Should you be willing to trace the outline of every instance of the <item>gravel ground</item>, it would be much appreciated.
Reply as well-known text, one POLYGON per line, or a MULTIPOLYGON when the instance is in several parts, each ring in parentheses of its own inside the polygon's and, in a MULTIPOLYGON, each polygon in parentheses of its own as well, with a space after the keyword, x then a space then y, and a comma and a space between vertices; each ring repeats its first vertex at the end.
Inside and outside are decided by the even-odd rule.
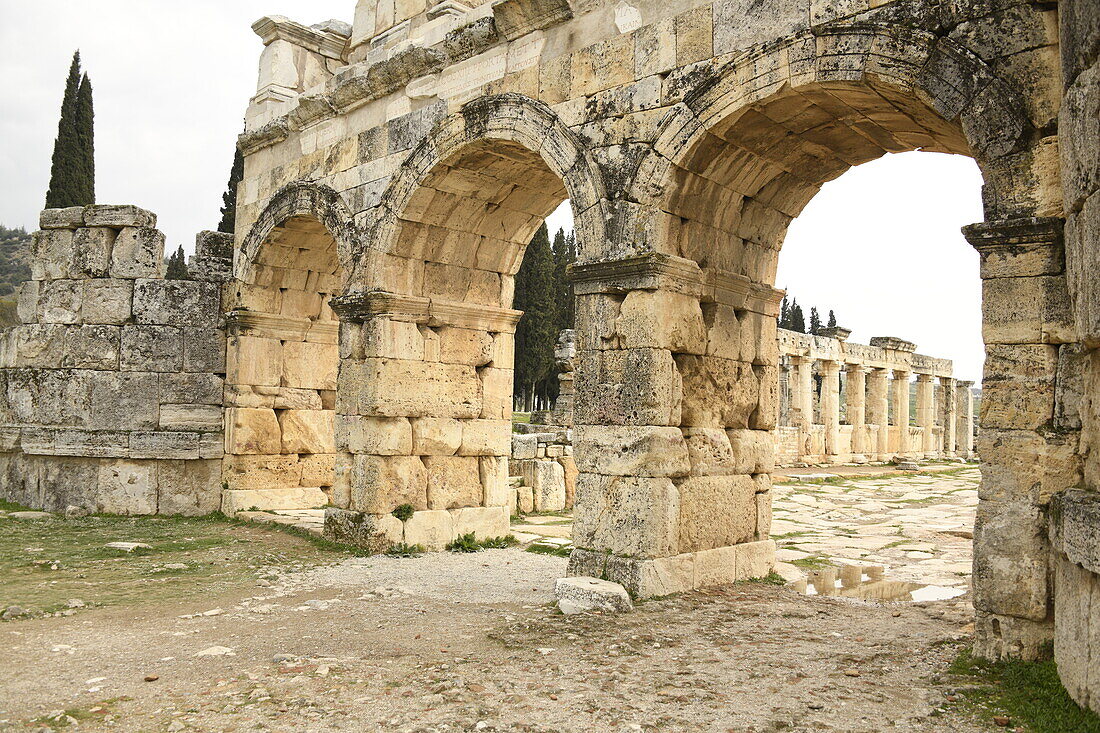
POLYGON ((971 613, 966 597, 940 603, 875 605, 839 599, 801 596, 786 588, 749 584, 642 603, 631 614, 563 616, 550 604, 554 579, 564 573, 565 559, 503 549, 467 555, 435 554, 413 559, 369 558, 261 579, 267 585, 170 605, 93 609, 71 617, 34 619, 0 626, 0 730, 26 730, 75 722, 79 730, 159 731, 320 730, 486 731, 978 731, 945 703, 946 684, 935 681, 969 636, 971 613))

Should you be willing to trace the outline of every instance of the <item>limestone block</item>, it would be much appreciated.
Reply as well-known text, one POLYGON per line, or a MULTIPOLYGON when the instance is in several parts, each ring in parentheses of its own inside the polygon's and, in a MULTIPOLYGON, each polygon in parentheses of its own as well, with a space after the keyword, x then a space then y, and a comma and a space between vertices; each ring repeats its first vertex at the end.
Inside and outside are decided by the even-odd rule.
POLYGON ((119 461, 103 461, 99 466, 98 479, 95 491, 95 512, 102 513, 129 515, 157 513, 157 467, 154 461, 119 461))
POLYGON ((691 464, 691 474, 696 475, 722 475, 747 473, 735 464, 729 437, 722 428, 685 428, 683 432, 687 446, 691 464))
POLYGON ((509 465, 510 470, 523 478, 524 485, 531 488, 534 511, 562 511, 566 506, 565 476, 563 467, 557 461, 544 459, 514 461, 509 465))
POLYGON ((84 218, 84 206, 78 206, 65 208, 53 209, 45 209, 40 212, 39 225, 41 229, 76 229, 83 226, 84 218))
POLYGON ((129 280, 107 279, 95 279, 84 281, 81 316, 83 323, 121 325, 129 322, 132 316, 132 308, 133 282, 129 280))
POLYGON ((622 303, 615 328, 622 348, 647 348, 666 349, 677 353, 704 354, 707 347, 707 332, 698 298, 663 290, 655 291, 634 290, 630 292, 622 303))
POLYGON ((737 580, 766 577, 775 567, 776 544, 772 539, 741 543, 735 546, 737 553, 737 580))
POLYGON ((1050 508, 1050 537, 1053 548, 1059 553, 1063 553, 1068 561, 1081 566, 1095 575, 1100 571, 1100 493, 1072 489, 1060 493, 1055 496, 1050 508))
POLYGON ((344 356, 358 359, 369 358, 385 358, 418 360, 424 358, 424 337, 416 323, 393 320, 379 317, 371 319, 361 324, 348 325, 348 330, 356 330, 355 338, 349 343, 357 345, 356 351, 362 353, 345 353, 344 356))
MULTIPOLYGON (((1100 112, 1100 67, 1095 63, 1096 41, 1094 37, 1078 51, 1082 61, 1088 56, 1083 47, 1092 46, 1093 61, 1067 89, 1062 100, 1059 125, 1068 139, 1059 141, 1061 146, 1062 176, 1066 195, 1065 206, 1067 211, 1076 209, 1086 198, 1100 187, 1100 146, 1095 133, 1095 121, 1100 112)), ((1074 29, 1070 22, 1063 22, 1063 31, 1081 31, 1080 27, 1074 29)), ((1083 8, 1091 4, 1079 0, 1068 5, 1083 8)))
POLYGON ((159 377, 159 388, 160 400, 162 404, 200 404, 221 406, 223 399, 223 379, 216 374, 190 373, 167 374, 161 373, 159 377))
POLYGON ((100 204, 85 207, 83 213, 84 225, 90 227, 111 227, 115 228, 134 227, 156 227, 157 218, 155 214, 132 205, 106 205, 100 204))
POLYGON ((134 283, 133 312, 136 323, 162 325, 216 327, 220 314, 220 294, 218 284, 191 280, 159 280, 139 279, 134 283))
POLYGON ((407 455, 414 454, 414 442, 412 426, 407 418, 383 418, 352 415, 337 415, 335 421, 336 445, 339 449, 354 453, 363 453, 377 455, 407 455))
POLYGON ((558 603, 558 607, 564 614, 569 615, 593 610, 608 613, 633 611, 633 605, 625 588, 618 584, 587 576, 558 578, 555 587, 555 593, 558 603))
POLYGON ((478 540, 503 537, 509 534, 510 520, 508 509, 502 506, 470 507, 450 510, 453 532, 456 537, 472 532, 478 540))
POLYGON ((575 409, 575 422, 579 425, 680 425, 681 411, 683 391, 681 376, 671 353, 667 350, 649 349, 582 351, 578 359, 579 363, 575 409))
POLYGON ((301 480, 302 486, 313 487, 329 487, 333 485, 335 473, 335 454, 314 454, 299 456, 299 463, 302 472, 301 480))
POLYGON ((760 393, 760 386, 752 365, 718 357, 687 355, 675 355, 676 363, 683 381, 682 424, 697 427, 748 428, 753 413, 757 410, 760 393))
POLYGON ((679 551, 696 551, 736 544, 754 539, 756 524, 755 484, 750 476, 699 476, 681 480, 677 486, 680 498, 679 529, 679 551))
POLYGON ((282 436, 282 448, 281 452, 307 454, 335 452, 334 432, 334 412, 323 410, 281 410, 276 412, 282 436))
POLYGON ((516 433, 511 435, 511 442, 512 446, 511 457, 514 459, 535 459, 537 452, 539 434, 520 434, 516 433))
POLYGON ((427 473, 427 491, 428 509, 451 509, 464 507, 479 506, 483 499, 483 492, 480 480, 479 458, 475 457, 443 456, 426 456, 423 460, 427 473))
POLYGON ((570 510, 575 506, 575 501, 576 483, 579 475, 579 471, 573 458, 572 455, 564 455, 556 460, 563 467, 565 486, 565 509, 570 510))
POLYGON ((1045 523, 1041 509, 1027 502, 1011 501, 984 501, 979 503, 974 532, 975 547, 985 547, 986 551, 975 554, 974 563, 975 610, 1040 621, 1046 619, 1048 612, 1048 569, 1049 547, 1045 535, 1045 523))
MULTIPOLYGON (((714 307, 713 314, 706 322, 707 330, 707 343, 706 354, 723 358, 732 359, 741 358, 742 350, 741 343, 742 339, 740 323, 735 310, 729 306, 719 304, 714 307)), ((755 344, 750 344, 749 349, 755 351, 755 344)))
POLYGON ((1096 603, 1100 596, 1100 577, 1059 556, 1055 561, 1056 571, 1054 581, 1055 598, 1054 650, 1060 680, 1071 696, 1081 704, 1096 708, 1100 707, 1100 690, 1096 689, 1095 679, 1091 679, 1100 663, 1096 649, 1100 641, 1100 626, 1095 613, 1096 603))
POLYGON ((283 367, 283 350, 282 343, 276 339, 260 338, 244 336, 229 339, 227 351, 227 381, 232 384, 278 386, 281 382, 283 367))
POLYGON ((380 359, 368 359, 361 363, 345 362, 340 368, 340 398, 346 400, 354 400, 358 414, 385 416, 473 418, 481 414, 480 385, 476 372, 472 367, 428 362, 380 359))
POLYGON ((183 341, 180 329, 168 326, 138 325, 122 326, 120 366, 123 371, 176 372, 181 371, 183 358, 183 341))
POLYGON ((488 506, 498 506, 509 507, 513 501, 515 493, 510 490, 509 481, 509 462, 507 457, 499 456, 484 456, 479 458, 479 475, 483 490, 483 505, 488 506))
POLYGON ((463 422, 452 418, 421 417, 412 420, 412 453, 416 455, 454 455, 462 444, 463 428, 463 422))
POLYGON ((403 541, 403 522, 388 514, 374 515, 331 507, 326 507, 323 536, 332 541, 365 548, 373 552, 383 552, 390 547, 403 541))
POLYGON ((120 362, 121 328, 113 326, 86 325, 67 328, 64 335, 65 355, 61 365, 65 367, 100 370, 118 370, 120 362))
POLYGON ((184 372, 201 372, 224 373, 226 368, 226 338, 224 332, 210 327, 183 327, 182 330, 184 341, 183 368, 184 372))
POLYGON ((684 476, 690 473, 691 465, 686 442, 680 429, 669 427, 639 426, 600 426, 578 425, 575 429, 575 457, 580 471, 607 475, 630 476, 684 476))
MULTIPOLYGON (((513 369, 485 367, 476 370, 481 383, 481 393, 482 405, 479 417, 483 419, 511 419, 511 414, 513 391, 513 369)), ((512 363, 509 361, 501 363, 512 363)))
POLYGON ((34 280, 29 280, 20 284, 17 289, 17 315, 21 323, 38 323, 38 303, 40 287, 40 281, 34 280))
POLYGON ((91 373, 77 370, 38 369, 19 369, 8 371, 6 375, 6 404, 17 423, 60 426, 67 425, 86 425, 91 411, 89 394, 91 373))
POLYGON ((303 389, 288 387, 281 387, 275 396, 273 404, 276 409, 293 409, 316 410, 323 409, 321 397, 317 390, 303 389))
POLYGON ((298 455, 225 455, 223 477, 231 489, 238 490, 261 489, 282 486, 299 486, 301 479, 301 468, 298 455))
POLYGON ((984 372, 981 411, 981 425, 985 428, 1016 429, 1035 429, 1052 421, 1054 413, 1057 346, 1042 344, 988 344, 984 372))
POLYGON ((493 338, 487 331, 450 327, 438 328, 440 353, 439 360, 448 363, 462 364, 479 367, 489 364, 493 359, 493 338))
POLYGON ((767 28, 770 37, 778 38, 792 35, 808 26, 809 17, 805 3, 782 0, 721 0, 713 5, 714 23, 713 50, 715 54, 725 54, 746 49, 760 41, 760 28, 767 28), (744 24, 742 19, 748 17, 754 18, 754 24, 744 24))
POLYGON ((732 473, 745 474, 769 473, 775 468, 775 444, 770 432, 759 430, 744 430, 734 429, 726 431, 730 441, 734 469, 732 473))
POLYGON ((511 422, 502 420, 461 420, 462 438, 458 453, 462 456, 506 456, 510 453, 511 439, 511 422))
POLYGON ((221 501, 221 478, 222 466, 220 460, 179 461, 175 460, 157 460, 158 513, 169 515, 199 516, 218 511, 221 501))
POLYGON ((522 514, 526 514, 535 511, 534 506, 534 498, 532 488, 528 486, 520 486, 516 488, 517 496, 517 511, 522 514))
POLYGON ((282 442, 280 425, 274 410, 254 408, 227 408, 225 412, 226 429, 225 434, 226 453, 237 455, 275 455, 281 453, 282 442))
POLYGON ((286 342, 283 347, 281 382, 283 386, 323 390, 335 390, 337 383, 337 369, 339 365, 338 347, 333 344, 327 344, 308 342, 286 342))
POLYGON ((158 375, 154 373, 122 373, 104 372, 93 372, 89 379, 89 414, 86 424, 90 429, 109 430, 155 430, 159 422, 159 408, 158 375))
POLYGON ((109 270, 111 253, 116 235, 115 229, 103 227, 88 227, 75 230, 73 238, 73 276, 79 278, 102 278, 107 276, 109 270))
POLYGON ((30 262, 33 280, 47 280, 71 277, 73 269, 73 231, 66 229, 36 231, 33 235, 33 256, 30 262))
POLYGON ((432 511, 418 511, 408 520, 404 524, 404 543, 411 545, 420 545, 430 551, 442 551, 455 537, 452 514, 442 509, 432 511))
POLYGON ((352 470, 349 478, 351 490, 351 509, 376 514, 389 513, 399 506, 408 504, 418 511, 428 507, 427 475, 423 461, 418 456, 388 456, 354 455, 352 459, 352 470))
POLYGON ((1039 276, 988 279, 983 281, 983 339, 987 344, 1058 343, 1073 341, 1073 326, 1069 306, 1069 298, 1064 276, 1039 276))
POLYGON ((723 546, 694 553, 692 566, 693 574, 692 587, 697 588, 705 588, 730 584, 739 581, 737 565, 738 553, 737 546, 723 546))
POLYGON ((222 430, 223 424, 223 410, 219 405, 197 404, 162 404, 159 413, 159 429, 170 431, 217 432, 222 430))
POLYGON ((678 552, 679 493, 672 481, 666 478, 624 477, 601 476, 589 473, 581 473, 577 480, 580 499, 575 506, 573 537, 575 546, 613 554, 649 558, 673 555, 678 552))
POLYGON ((56 429, 24 428, 20 431, 19 444, 24 453, 45 456, 65 456, 91 458, 122 458, 128 455, 128 434, 120 431, 95 431, 80 429, 56 429))
POLYGON ((772 519, 772 492, 757 492, 755 496, 756 514, 756 528, 754 539, 758 541, 769 539, 772 519))
POLYGON ((81 322, 81 311, 83 295, 83 283, 78 280, 66 280, 45 281, 39 286, 38 309, 39 321, 43 323, 75 324, 81 322))
POLYGON ((314 487, 292 487, 265 488, 242 490, 234 489, 223 491, 221 499, 221 512, 228 516, 234 516, 242 511, 257 510, 265 511, 323 507, 327 502, 327 497, 321 489, 314 487))
POLYGON ((759 386, 758 398, 754 409, 749 416, 749 428, 762 431, 773 431, 777 426, 779 403, 779 384, 778 367, 753 365, 752 369, 756 382, 759 386))
POLYGON ((130 279, 163 277, 165 271, 164 258, 164 235, 156 229, 145 227, 127 227, 121 229, 115 239, 111 255, 110 274, 111 278, 130 279))

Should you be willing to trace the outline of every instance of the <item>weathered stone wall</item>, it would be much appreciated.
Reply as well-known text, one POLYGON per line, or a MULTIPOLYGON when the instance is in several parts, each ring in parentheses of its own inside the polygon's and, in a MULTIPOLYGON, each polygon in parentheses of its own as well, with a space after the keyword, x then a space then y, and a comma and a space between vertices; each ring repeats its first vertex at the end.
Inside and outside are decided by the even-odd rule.
POLYGON ((1073 308, 1076 343, 1059 346, 1057 357, 1054 414, 1050 429, 1072 440, 1080 428, 1080 447, 1072 445, 1065 461, 1081 459, 1082 476, 1067 475, 1058 483, 1046 482, 1051 492, 1071 487, 1082 489, 1057 496, 1051 512, 1051 535, 1055 576, 1054 581, 1055 653, 1062 682, 1076 701, 1100 712, 1100 564, 1096 550, 1100 545, 1100 278, 1100 152, 1100 4, 1086 0, 1065 0, 1059 3, 1063 95, 1060 116, 1062 184, 1065 192, 1064 264, 1073 308))
MULTIPOLYGON (((220 284, 208 280, 164 280, 164 236, 155 228, 156 216, 134 206, 97 206, 43 211, 40 231, 35 233, 31 280, 21 286, 18 305, 21 323, 0 335, 0 416, 3 437, 0 480, 4 497, 55 512, 73 506, 89 511, 123 514, 201 514, 219 510, 222 448, 222 396, 225 342, 221 327, 220 284)), ((218 275, 208 258, 200 257, 197 269, 218 275)))

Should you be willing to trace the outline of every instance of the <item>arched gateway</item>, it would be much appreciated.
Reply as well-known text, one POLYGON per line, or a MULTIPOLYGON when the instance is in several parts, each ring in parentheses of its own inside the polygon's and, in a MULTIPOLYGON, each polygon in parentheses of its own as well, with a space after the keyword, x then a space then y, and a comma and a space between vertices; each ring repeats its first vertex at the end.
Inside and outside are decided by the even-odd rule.
MULTIPOLYGON (((577 221, 576 534, 570 572, 603 575, 647 596, 766 574, 775 557, 769 534, 773 431, 777 412, 776 261, 788 225, 826 181, 886 153, 921 149, 971 155, 984 173, 985 221, 966 228, 966 237, 981 252, 986 369, 978 451, 984 464, 973 566, 980 654, 1035 658, 1053 638, 1067 686, 1078 699, 1100 708, 1100 685, 1080 650, 1100 634, 1089 599, 1100 598, 1093 392, 1096 384, 1098 213, 1097 31, 1085 3, 766 2, 731 0, 677 3, 527 0, 424 3, 360 0, 352 26, 334 21, 310 27, 276 16, 253 26, 264 42, 259 87, 247 115, 233 270, 222 295, 228 334, 223 477, 233 492, 294 489, 331 503, 328 531, 374 547, 402 541, 439 546, 461 532, 504 533, 513 336, 512 281, 533 231, 558 204, 569 198, 577 221), (405 522, 391 513, 405 504, 414 510, 405 522)), ((884 260, 900 263, 920 252, 884 252, 884 260)))

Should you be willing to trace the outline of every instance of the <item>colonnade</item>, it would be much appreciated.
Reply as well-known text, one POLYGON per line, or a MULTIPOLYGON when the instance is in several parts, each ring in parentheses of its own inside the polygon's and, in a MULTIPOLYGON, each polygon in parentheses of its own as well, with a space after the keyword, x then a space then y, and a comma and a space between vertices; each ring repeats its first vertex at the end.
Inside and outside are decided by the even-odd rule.
POLYGON ((952 361, 915 354, 915 344, 893 337, 872 337, 870 345, 847 343, 848 330, 837 328, 820 337, 780 329, 779 406, 776 435, 777 460, 780 465, 856 463, 903 459, 974 458, 974 402, 972 382, 954 379, 952 361), (915 376, 916 390, 910 388, 915 376))

